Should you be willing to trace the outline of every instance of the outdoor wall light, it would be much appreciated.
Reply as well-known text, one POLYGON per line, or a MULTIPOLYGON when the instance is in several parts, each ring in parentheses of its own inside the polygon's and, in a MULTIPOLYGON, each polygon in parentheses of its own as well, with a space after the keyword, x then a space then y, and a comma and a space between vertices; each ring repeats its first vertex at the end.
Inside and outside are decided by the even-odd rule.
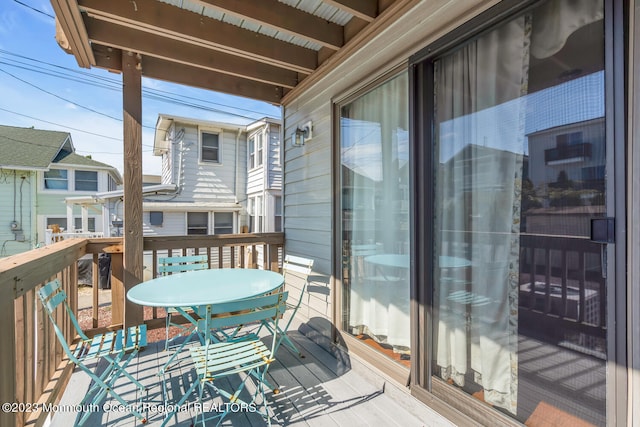
POLYGON ((293 146, 303 146, 306 142, 312 138, 312 122, 310 121, 305 123, 302 127, 298 127, 292 135, 291 138, 293 146))

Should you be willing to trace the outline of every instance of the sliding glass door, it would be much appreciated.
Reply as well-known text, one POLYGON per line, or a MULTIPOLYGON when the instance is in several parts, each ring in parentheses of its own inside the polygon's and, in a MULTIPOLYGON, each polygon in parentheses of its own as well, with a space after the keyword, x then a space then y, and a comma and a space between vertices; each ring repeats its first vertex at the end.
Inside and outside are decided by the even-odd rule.
POLYGON ((463 391, 526 424, 536 425, 554 418, 559 425, 606 425, 607 317, 606 240, 594 235, 610 226, 605 218, 613 215, 605 107, 605 17, 603 0, 562 1, 553 0, 537 4, 474 38, 421 61, 418 80, 425 114, 418 119, 431 163, 421 188, 430 190, 433 203, 425 213, 432 223, 432 241, 425 244, 432 271, 424 273, 430 276, 431 334, 432 351, 430 358, 431 374, 447 387, 463 391))

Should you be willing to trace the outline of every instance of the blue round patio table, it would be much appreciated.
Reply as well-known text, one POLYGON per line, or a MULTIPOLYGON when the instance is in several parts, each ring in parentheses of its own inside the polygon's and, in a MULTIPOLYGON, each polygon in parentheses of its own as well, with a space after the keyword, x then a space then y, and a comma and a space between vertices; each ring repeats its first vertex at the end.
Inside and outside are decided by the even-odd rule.
MULTIPOLYGON (((266 294, 280 288, 284 283, 284 278, 281 274, 267 270, 251 269, 210 269, 178 273, 160 277, 140 283, 132 288, 127 293, 127 298, 137 304, 154 307, 174 308, 190 322, 195 326, 193 334, 199 332, 202 344, 208 343, 210 339, 215 339, 209 332, 209 323, 213 304, 221 304, 266 294), (184 309, 184 307, 190 307, 204 319, 204 326, 184 309)), ((188 337, 171 356, 159 370, 159 375, 163 374, 185 345, 189 339, 188 337)))
POLYGON ((224 268, 222 269, 209 269, 179 273, 160 277, 140 283, 128 291, 127 298, 137 304, 154 307, 174 307, 214 305, 262 295, 274 291, 283 285, 285 279, 281 274, 267 270, 236 268, 238 269, 224 268))

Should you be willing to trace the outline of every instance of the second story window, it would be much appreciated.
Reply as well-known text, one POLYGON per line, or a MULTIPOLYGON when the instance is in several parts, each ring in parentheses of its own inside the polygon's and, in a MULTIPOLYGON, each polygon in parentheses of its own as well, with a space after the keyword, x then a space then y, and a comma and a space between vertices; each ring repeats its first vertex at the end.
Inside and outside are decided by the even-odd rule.
POLYGON ((201 161, 205 162, 220 163, 220 148, 219 133, 201 132, 201 161))
POLYGON ((263 135, 260 133, 255 135, 249 139, 249 168, 251 169, 263 165, 263 135))
POLYGON ((277 232, 281 232, 282 230, 282 197, 280 196, 275 196, 274 199, 274 231, 277 232))
POLYGON ((98 191, 98 175, 96 171, 79 171, 75 171, 75 191, 98 191))
POLYGON ((52 169, 44 172, 44 185, 45 189, 58 190, 68 190, 68 171, 63 169, 52 169))
POLYGON ((187 212, 187 235, 204 235, 208 234, 208 212, 187 212))

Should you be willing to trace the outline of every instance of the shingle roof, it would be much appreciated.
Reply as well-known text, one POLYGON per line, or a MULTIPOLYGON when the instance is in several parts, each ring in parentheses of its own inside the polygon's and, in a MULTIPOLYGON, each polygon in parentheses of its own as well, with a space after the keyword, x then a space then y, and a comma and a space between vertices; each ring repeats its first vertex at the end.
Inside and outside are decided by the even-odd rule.
POLYGON ((71 153, 66 156, 57 162, 57 164, 69 165, 82 166, 88 166, 106 168, 114 169, 114 167, 110 165, 100 162, 75 153, 71 153))
POLYGON ((31 128, 23 128, 0 125, 0 167, 24 167, 28 169, 43 169, 48 168, 58 153, 65 142, 70 139, 70 134, 66 132, 39 130, 31 128))

